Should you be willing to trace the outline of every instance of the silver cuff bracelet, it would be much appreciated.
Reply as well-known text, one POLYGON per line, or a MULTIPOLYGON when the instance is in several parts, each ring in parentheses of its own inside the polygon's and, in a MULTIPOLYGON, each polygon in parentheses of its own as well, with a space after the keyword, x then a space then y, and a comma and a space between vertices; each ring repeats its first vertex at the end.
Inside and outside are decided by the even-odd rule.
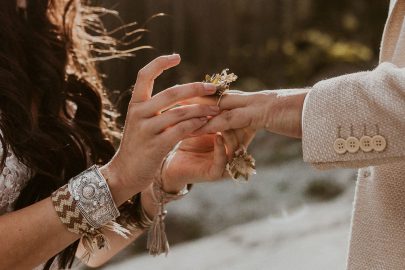
POLYGON ((107 182, 100 172, 96 164, 69 181, 68 186, 69 190, 77 204, 78 207, 81 213, 91 226, 97 229, 103 226, 109 222, 117 218, 120 214, 113 200, 113 198, 108 186, 107 182))

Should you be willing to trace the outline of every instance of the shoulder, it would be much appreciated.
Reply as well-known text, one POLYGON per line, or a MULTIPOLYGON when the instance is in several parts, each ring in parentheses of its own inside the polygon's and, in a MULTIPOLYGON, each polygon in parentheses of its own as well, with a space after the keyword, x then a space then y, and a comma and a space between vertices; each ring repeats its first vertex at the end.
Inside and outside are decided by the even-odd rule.
MULTIPOLYGON (((8 146, 6 156, 4 167, 0 173, 0 215, 11 211, 14 203, 18 197, 21 191, 24 187, 30 178, 31 173, 29 169, 26 165, 19 161, 11 149, 8 146)), ((2 157, 4 152, 4 147, 0 140, 0 157, 2 157)), ((1 129, 0 131, 0 135, 2 135, 1 129)))

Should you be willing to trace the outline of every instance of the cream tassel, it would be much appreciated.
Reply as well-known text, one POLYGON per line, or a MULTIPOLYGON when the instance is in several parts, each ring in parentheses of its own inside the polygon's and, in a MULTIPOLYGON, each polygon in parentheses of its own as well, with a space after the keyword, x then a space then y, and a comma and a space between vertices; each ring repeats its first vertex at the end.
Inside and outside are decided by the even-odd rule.
POLYGON ((131 231, 120 224, 114 221, 111 221, 102 227, 116 233, 117 234, 121 236, 126 239, 128 239, 131 234, 131 231))
POLYGON ((154 217, 152 225, 148 232, 147 249, 149 250, 149 254, 153 256, 160 256, 163 252, 167 256, 169 252, 169 245, 166 234, 165 229, 165 225, 164 220, 167 214, 163 207, 163 204, 160 204, 160 208, 161 210, 159 214, 154 217))
MULTIPOLYGON (((162 181, 162 175, 163 169, 166 164, 170 159, 176 149, 176 147, 164 160, 161 166, 161 170, 157 176, 154 180, 152 187, 152 193, 153 199, 158 207, 158 214, 154 218, 148 233, 148 237, 147 246, 150 255, 155 256, 160 255, 164 253, 167 256, 169 252, 169 245, 165 230, 165 225, 164 221, 168 211, 165 210, 165 204, 171 201, 177 200, 183 198, 190 190, 191 186, 187 185, 183 190, 176 194, 168 193, 163 190, 162 181)), ((143 215, 147 224, 150 221, 145 212, 142 210, 143 215)))

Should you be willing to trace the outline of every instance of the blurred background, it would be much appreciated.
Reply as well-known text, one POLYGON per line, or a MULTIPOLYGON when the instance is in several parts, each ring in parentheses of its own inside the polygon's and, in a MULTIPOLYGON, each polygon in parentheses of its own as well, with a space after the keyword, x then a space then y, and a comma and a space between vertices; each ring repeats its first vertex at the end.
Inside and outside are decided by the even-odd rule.
MULTIPOLYGON (((138 22, 138 27, 148 29, 135 46, 149 45, 153 48, 138 51, 135 57, 123 60, 114 60, 101 64, 101 69, 106 75, 105 82, 113 98, 125 97, 120 99, 120 110, 125 115, 126 94, 134 82, 138 70, 156 56, 176 52, 182 54, 182 65, 167 72, 157 80, 156 90, 159 91, 175 84, 202 80, 206 74, 213 74, 227 67, 241 78, 233 86, 244 91, 308 87, 320 80, 339 75, 373 68, 377 65, 379 45, 388 10, 389 0, 343 0, 335 1, 311 0, 98 0, 96 4, 119 11, 119 18, 114 16, 107 16, 104 21, 108 29, 114 29, 125 23, 138 22), (155 16, 161 13, 165 16, 155 16)), ((350 221, 355 182, 355 172, 350 170, 320 172, 303 163, 300 142, 265 133, 259 133, 250 150, 257 160, 259 173, 247 184, 239 184, 231 181, 197 186, 187 198, 169 206, 169 216, 167 222, 169 240, 172 244, 172 251, 168 257, 152 258, 145 254, 145 238, 138 241, 125 250, 103 269, 174 269, 178 270, 249 269, 309 269, 313 270, 334 269, 344 269, 347 250, 350 221)), ((126 31, 118 31, 117 37, 124 35, 126 31)))

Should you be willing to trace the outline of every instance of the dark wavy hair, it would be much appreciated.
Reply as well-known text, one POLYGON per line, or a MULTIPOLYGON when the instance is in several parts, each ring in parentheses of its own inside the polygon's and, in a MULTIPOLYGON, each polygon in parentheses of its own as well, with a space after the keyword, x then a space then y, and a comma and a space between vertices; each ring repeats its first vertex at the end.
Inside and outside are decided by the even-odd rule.
MULTIPOLYGON (((67 183, 70 178, 78 174, 93 164, 105 164, 111 159, 115 152, 113 140, 119 139, 120 131, 115 122, 117 114, 110 103, 95 64, 97 60, 130 55, 133 50, 117 50, 117 40, 108 36, 100 16, 111 11, 89 5, 84 0, 28 0, 28 7, 26 11, 16 9, 16 2, 12 0, 0 1, 0 129, 3 133, 0 139, 4 150, 1 165, 3 169, 8 150, 12 150, 20 161, 28 166, 32 173, 32 177, 21 193, 16 203, 16 210, 23 208, 50 196, 52 192, 67 183), (72 113, 72 107, 76 107, 76 113, 72 113)), ((58 258, 59 268, 71 268, 79 240, 45 263, 45 269, 49 269, 55 259, 58 258)))

